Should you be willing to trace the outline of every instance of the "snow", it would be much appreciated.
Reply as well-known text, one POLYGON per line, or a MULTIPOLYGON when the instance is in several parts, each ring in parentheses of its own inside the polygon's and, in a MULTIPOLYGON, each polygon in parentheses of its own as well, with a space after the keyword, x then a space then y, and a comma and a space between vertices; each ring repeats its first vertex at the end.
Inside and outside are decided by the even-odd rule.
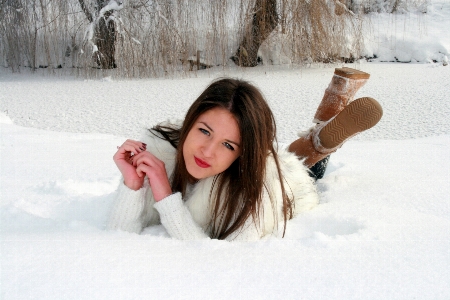
POLYGON ((110 0, 108 4, 101 9, 99 13, 99 18, 104 16, 104 14, 108 11, 113 10, 118 11, 122 9, 123 7, 121 2, 120 1, 118 2, 114 0, 110 0))
MULTIPOLYGON (((246 79, 259 86, 276 115, 279 140, 286 143, 296 138, 296 133, 309 127, 316 108, 332 76, 334 66, 315 65, 304 69, 286 66, 267 66, 249 69, 208 69, 186 78, 125 80, 110 77, 94 80, 66 77, 13 74, 0 69, 0 148, 1 158, 0 185, 1 299, 237 299, 450 299, 450 210, 449 193, 450 104, 447 97, 450 86, 450 68, 439 62, 402 64, 361 61, 347 66, 370 72, 371 78, 356 96, 373 96, 383 105, 384 115, 377 127, 354 138, 332 155, 325 177, 317 182, 321 200, 318 207, 289 221, 285 238, 270 237, 257 242, 245 243, 218 241, 179 241, 170 238, 162 226, 147 228, 141 235, 103 230, 120 176, 112 160, 116 147, 127 138, 139 138, 141 130, 163 120, 181 118, 189 106, 213 78, 231 76, 246 79)), ((434 35, 434 43, 416 43, 412 36, 405 34, 411 41, 411 47, 425 53, 434 53, 436 44, 446 45, 448 58, 448 35, 434 35)), ((445 32, 447 22, 428 22, 427 32, 445 32)), ((441 1, 442 8, 448 19, 450 3, 441 1)))
POLYGON ((363 54, 369 57, 377 56, 373 61, 425 62, 443 62, 446 56, 450 56, 450 36, 448 30, 450 27, 450 6, 448 0, 431 0, 429 5, 425 11, 427 13, 417 12, 412 12, 400 14, 385 14, 371 13, 367 19, 364 26, 365 46, 363 54))

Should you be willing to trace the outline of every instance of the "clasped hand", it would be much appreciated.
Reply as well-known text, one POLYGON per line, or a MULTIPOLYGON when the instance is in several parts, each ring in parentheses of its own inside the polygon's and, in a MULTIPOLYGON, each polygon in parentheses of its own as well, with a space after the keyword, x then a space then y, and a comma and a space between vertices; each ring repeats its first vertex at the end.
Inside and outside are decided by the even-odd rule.
POLYGON ((155 201, 159 201, 173 193, 169 181, 165 168, 165 164, 151 153, 146 150, 146 144, 138 141, 130 140, 126 140, 118 149, 113 158, 116 165, 124 178, 124 184, 131 189, 138 190, 142 187, 146 175, 147 176, 155 201))

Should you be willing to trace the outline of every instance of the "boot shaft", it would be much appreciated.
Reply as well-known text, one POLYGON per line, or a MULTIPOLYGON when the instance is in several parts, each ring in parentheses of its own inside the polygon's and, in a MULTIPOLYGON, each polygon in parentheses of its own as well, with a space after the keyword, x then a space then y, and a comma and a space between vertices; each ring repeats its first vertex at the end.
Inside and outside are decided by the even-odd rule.
POLYGON ((344 109, 344 107, 350 103, 358 90, 366 83, 370 76, 370 74, 350 68, 342 67, 344 68, 336 68, 332 79, 315 114, 313 121, 315 123, 325 122, 331 119, 344 109))

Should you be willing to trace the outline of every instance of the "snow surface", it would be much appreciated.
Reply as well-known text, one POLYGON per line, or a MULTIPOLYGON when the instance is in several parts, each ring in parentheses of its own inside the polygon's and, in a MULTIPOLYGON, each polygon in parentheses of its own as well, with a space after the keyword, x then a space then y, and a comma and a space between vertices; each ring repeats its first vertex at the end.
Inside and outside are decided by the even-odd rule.
POLYGON ((425 13, 420 12, 415 12, 399 14, 383 14, 371 13, 364 24, 365 47, 362 53, 369 57, 378 56, 373 60, 378 61, 421 62, 442 62, 450 57, 450 0, 430 0, 425 13))
MULTIPOLYGON (((450 170, 449 148, 450 144, 450 67, 437 63, 419 64, 361 63, 345 65, 371 73, 371 79, 356 95, 376 97, 384 108, 384 117, 375 128, 356 137, 332 155, 325 177, 317 182, 321 200, 318 207, 289 221, 285 239, 273 237, 250 243, 218 241, 182 241, 171 239, 161 225, 148 228, 141 235, 103 230, 120 176, 112 160, 116 147, 127 138, 138 138, 142 129, 169 118, 182 118, 187 108, 214 77, 230 76, 248 79, 262 89, 276 115, 279 140, 284 143, 295 139, 297 132, 309 127, 316 108, 331 78, 334 66, 313 66, 304 70, 285 66, 225 71, 213 68, 196 73, 196 77, 180 79, 120 80, 109 77, 99 80, 85 80, 77 78, 13 74, 0 69, 0 196, 1 299, 373 299, 450 299, 450 293, 450 170)), ((434 44, 421 44, 422 53, 433 51, 434 44)), ((448 35, 435 42, 448 42, 448 35)))

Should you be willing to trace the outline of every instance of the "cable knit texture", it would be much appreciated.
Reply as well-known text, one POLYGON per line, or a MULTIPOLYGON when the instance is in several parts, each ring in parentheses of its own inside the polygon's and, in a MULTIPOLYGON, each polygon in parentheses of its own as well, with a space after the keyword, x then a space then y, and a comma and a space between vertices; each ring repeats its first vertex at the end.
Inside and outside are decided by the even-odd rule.
MULTIPOLYGON (((139 191, 134 191, 125 186, 122 181, 117 190, 115 202, 112 209, 107 228, 112 229, 140 233, 144 227, 156 224, 162 224, 173 238, 189 240, 206 239, 210 236, 209 228, 211 217, 210 194, 214 178, 207 178, 198 181, 194 186, 189 186, 185 199, 182 198, 180 193, 175 193, 156 203, 147 180, 139 191)), ((246 221, 243 227, 227 237, 227 240, 257 240, 264 236, 271 234, 278 234, 278 224, 283 221, 281 189, 275 162, 271 154, 267 162, 265 184, 266 188, 263 192, 261 218, 256 223, 250 216, 246 221)), ((314 181, 308 174, 308 170, 294 154, 284 149, 279 149, 278 154, 285 187, 287 194, 295 199, 295 215, 303 211, 311 209, 318 204, 319 200, 314 181)), ((166 141, 155 136, 147 130, 141 140, 147 144, 147 150, 164 162, 168 176, 171 177, 174 167, 176 150, 166 141)))
POLYGON ((161 222, 171 236, 179 239, 192 240, 208 238, 208 237, 201 227, 193 221, 191 214, 185 205, 183 205, 183 201, 181 197, 181 193, 178 192, 167 197, 161 201, 154 204, 154 206, 158 211, 161 217, 161 222))

